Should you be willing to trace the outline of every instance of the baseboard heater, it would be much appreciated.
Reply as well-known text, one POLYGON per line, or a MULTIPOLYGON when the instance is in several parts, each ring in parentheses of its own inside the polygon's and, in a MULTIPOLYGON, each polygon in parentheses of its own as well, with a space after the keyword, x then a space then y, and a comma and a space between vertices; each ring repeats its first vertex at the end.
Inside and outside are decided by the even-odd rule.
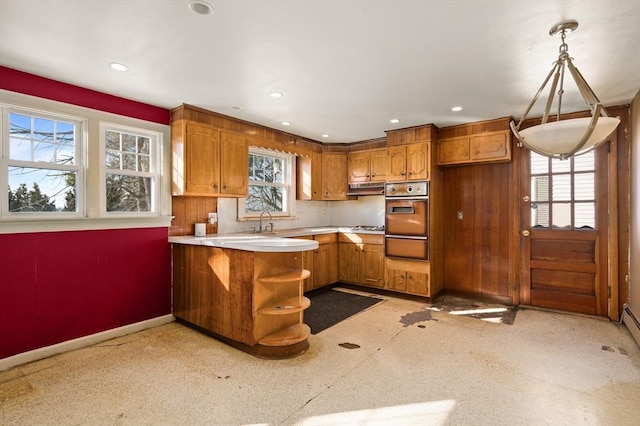
POLYGON ((624 323, 627 327, 636 341, 640 347, 640 322, 633 312, 628 304, 624 304, 622 315, 620 319, 620 323, 624 323))

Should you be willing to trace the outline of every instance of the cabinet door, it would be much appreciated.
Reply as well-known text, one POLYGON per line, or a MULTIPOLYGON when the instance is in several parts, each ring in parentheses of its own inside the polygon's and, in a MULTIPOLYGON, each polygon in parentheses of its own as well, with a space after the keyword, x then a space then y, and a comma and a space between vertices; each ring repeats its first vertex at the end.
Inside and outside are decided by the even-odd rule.
POLYGON ((185 136, 185 150, 184 173, 186 186, 185 193, 191 195, 213 195, 218 193, 220 186, 219 170, 220 156, 219 158, 220 147, 219 130, 208 127, 190 123, 186 125, 185 136))
POLYGON ((220 194, 230 196, 246 196, 248 193, 248 149, 246 140, 244 136, 223 131, 221 133, 221 159, 220 163, 221 177, 221 185, 220 194))
POLYGON ((311 171, 311 200, 323 200, 323 157, 322 153, 312 152, 311 171))
POLYGON ((418 143, 414 144, 407 145, 407 178, 410 180, 422 180, 429 179, 430 156, 429 153, 429 143, 418 143))
POLYGON ((317 288, 329 284, 329 270, 328 266, 329 262, 329 244, 320 244, 318 248, 313 251, 314 265, 314 279, 313 288, 317 288))
POLYGON ((406 146, 392 146, 388 148, 388 181, 397 181, 406 180, 406 146))
POLYGON ((370 173, 370 152, 356 152, 354 153, 350 153, 348 157, 348 179, 349 183, 358 183, 369 182, 371 178, 370 173))
POLYGON ((339 262, 338 255, 338 244, 336 241, 331 243, 327 244, 328 254, 328 262, 325 266, 328 271, 328 284, 334 283, 338 281, 338 266, 339 262))
POLYGON ((429 278, 428 274, 419 272, 407 271, 407 292, 422 295, 429 296, 429 278))
POLYGON ((386 182, 388 174, 387 173, 388 156, 387 149, 379 149, 370 151, 370 182, 386 182))
POLYGON ((479 161, 494 160, 506 160, 510 159, 510 146, 507 142, 507 137, 505 133, 496 133, 487 135, 470 137, 470 156, 471 160, 479 161))
POLYGON ((347 158, 346 154, 323 153, 323 199, 328 200, 347 200, 347 158))
POLYGON ((384 249, 382 245, 363 244, 360 257, 361 262, 359 282, 364 285, 376 287, 384 287, 384 249))
POLYGON ((438 164, 454 164, 469 161, 469 138, 467 137, 462 138, 444 139, 438 142, 438 164))
POLYGON ((338 243, 339 259, 339 280, 347 282, 356 283, 358 282, 359 256, 359 248, 357 244, 351 243, 338 243))
POLYGON ((387 269, 387 278, 386 287, 391 290, 400 291, 406 292, 407 288, 407 284, 406 279, 407 275, 406 271, 402 270, 394 269, 387 269))

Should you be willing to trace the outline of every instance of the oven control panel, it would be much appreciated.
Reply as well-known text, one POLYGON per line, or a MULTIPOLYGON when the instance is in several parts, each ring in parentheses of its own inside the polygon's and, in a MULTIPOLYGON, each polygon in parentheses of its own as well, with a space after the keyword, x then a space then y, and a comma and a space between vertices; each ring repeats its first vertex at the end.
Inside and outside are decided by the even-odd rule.
POLYGON ((428 197, 429 193, 429 181, 418 181, 416 182, 388 183, 385 184, 385 197, 428 197))

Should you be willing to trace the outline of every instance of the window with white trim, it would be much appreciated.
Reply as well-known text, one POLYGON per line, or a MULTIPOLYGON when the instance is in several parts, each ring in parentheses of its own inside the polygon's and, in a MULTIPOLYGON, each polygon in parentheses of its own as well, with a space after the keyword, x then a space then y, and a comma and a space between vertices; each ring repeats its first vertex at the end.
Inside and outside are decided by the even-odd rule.
POLYGON ((101 127, 102 183, 103 187, 102 206, 102 211, 107 213, 150 214, 158 212, 159 169, 160 155, 159 142, 161 138, 159 134, 137 129, 127 128, 102 123, 101 127))
POLYGON ((84 212, 84 163, 83 159, 84 137, 86 122, 80 119, 16 108, 4 108, 3 113, 3 122, 2 167, 0 181, 7 192, 0 204, 2 216, 29 217, 54 217, 82 216, 84 212))
POLYGON ((255 147, 249 147, 248 176, 248 195, 244 200, 240 200, 238 209, 240 218, 257 217, 266 210, 273 216, 288 217, 292 215, 292 198, 292 154, 278 152, 255 147))

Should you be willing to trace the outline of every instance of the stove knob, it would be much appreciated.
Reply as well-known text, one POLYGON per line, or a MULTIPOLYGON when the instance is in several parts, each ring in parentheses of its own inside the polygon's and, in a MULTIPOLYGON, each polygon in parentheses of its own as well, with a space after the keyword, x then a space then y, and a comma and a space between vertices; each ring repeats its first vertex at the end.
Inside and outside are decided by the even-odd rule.
POLYGON ((407 188, 407 192, 409 192, 409 193, 413 192, 413 188, 414 189, 412 186, 408 186, 407 188))

